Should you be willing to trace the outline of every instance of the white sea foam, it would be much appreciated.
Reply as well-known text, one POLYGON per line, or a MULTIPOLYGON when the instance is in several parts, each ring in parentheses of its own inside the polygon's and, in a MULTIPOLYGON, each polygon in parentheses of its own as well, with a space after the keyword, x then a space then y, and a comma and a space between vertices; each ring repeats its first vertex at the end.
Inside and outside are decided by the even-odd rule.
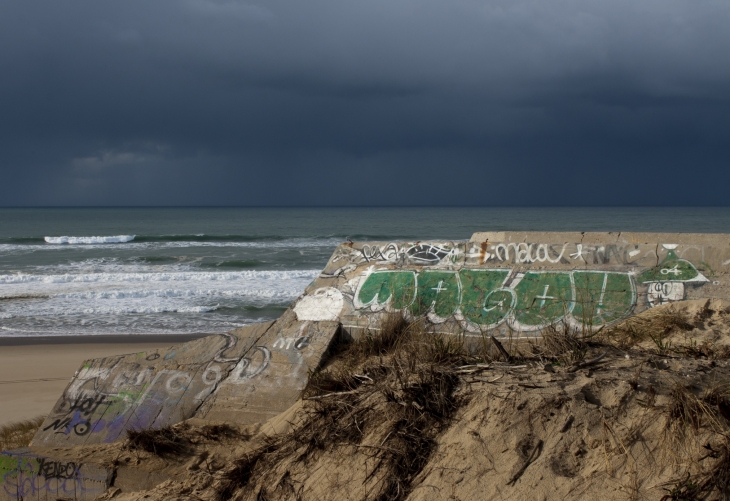
POLYGON ((0 297, 11 298, 0 302, 0 335, 100 334, 105 333, 134 334, 201 332, 224 332, 254 322, 273 320, 293 301, 320 272, 318 260, 323 260, 340 240, 333 238, 294 238, 285 240, 246 242, 209 241, 141 241, 131 236, 119 235, 115 237, 48 237, 45 244, 0 244, 0 254, 4 262, 14 263, 15 256, 26 256, 16 265, 3 265, 0 272, 0 297), (228 263, 252 261, 254 268, 215 268, 215 262, 228 263), (312 269, 290 270, 298 264, 312 269), (266 270, 257 269, 265 263, 272 265, 266 270), (301 262, 296 250, 307 255, 301 262), (122 237, 130 237, 124 244, 122 237))
POLYGON ((189 271, 193 267, 189 265, 181 265, 177 263, 172 264, 152 265, 146 263, 126 262, 118 258, 113 258, 105 257, 65 262, 48 265, 38 265, 27 268, 26 273, 45 275, 58 275, 92 273, 141 273, 153 271, 189 271))
POLYGON ((47 236, 43 238, 47 243, 54 244, 60 244, 77 245, 82 244, 86 245, 93 244, 124 243, 134 240, 135 235, 119 235, 117 236, 95 236, 85 237, 69 236, 51 237, 47 236))
POLYGON ((231 290, 203 289, 150 289, 89 291, 57 294, 53 297, 58 298, 84 300, 118 299, 165 298, 197 298, 218 296, 228 298, 295 299, 301 292, 299 283, 279 284, 279 288, 245 287, 231 290))
MULTIPOLYGON (((119 315, 142 314, 175 313, 205 313, 214 311, 220 306, 146 306, 141 305, 134 307, 93 307, 85 308, 75 311, 52 312, 46 314, 53 315, 64 315, 66 316, 84 314, 82 315, 119 315)), ((44 314, 37 311, 36 316, 44 314)))
POLYGON ((215 322, 197 322, 186 318, 184 323, 178 323, 166 325, 146 325, 141 329, 135 328, 124 322, 110 323, 101 321, 95 323, 92 328, 64 322, 56 324, 44 322, 39 322, 22 326, 16 326, 0 325, 0 336, 14 337, 19 336, 26 337, 49 336, 70 336, 77 335, 84 336, 107 335, 154 334, 195 334, 206 333, 210 334, 223 333, 265 320, 234 322, 219 321, 215 322))
MULTIPOLYGON (((52 307, 38 308, 33 311, 33 317, 52 316, 50 317, 71 316, 124 315, 156 314, 163 313, 205 313, 212 312, 219 308, 219 305, 207 306, 161 305, 127 304, 128 305, 120 304, 116 306, 102 306, 70 308, 66 307, 61 308, 50 306, 52 307)), ((0 313, 0 318, 9 319, 17 317, 7 313, 0 313)))
POLYGON ((26 335, 31 331, 51 333, 58 332, 110 333, 223 332, 235 327, 248 316, 240 308, 254 307, 252 315, 260 321, 269 320, 270 308, 283 308, 292 302, 320 270, 246 270, 230 272, 215 272, 193 271, 179 265, 172 265, 161 271, 122 273, 116 263, 109 263, 115 271, 111 273, 20 273, 0 275, 0 296, 24 298, 20 301, 8 300, 0 303, 0 330, 26 335), (258 308, 263 308, 262 313, 256 313, 258 308))
MULTIPOLYGON (((146 250, 179 249, 193 247, 231 248, 289 249, 333 248, 343 241, 335 238, 317 239, 307 239, 303 238, 278 241, 232 242, 202 241, 145 242, 127 241, 124 246, 124 250, 135 251, 146 250)), ((51 242, 47 239, 76 238, 117 238, 115 237, 45 237, 47 245, 17 244, 0 244, 0 253, 17 253, 62 250, 68 249, 69 245, 63 242, 51 242)), ((78 248, 89 249, 99 249, 108 248, 108 243, 98 242, 89 242, 78 248)))
POLYGON ((319 270, 294 270, 280 271, 258 270, 248 270, 235 272, 162 272, 140 273, 92 273, 70 274, 27 274, 23 273, 0 275, 0 285, 31 283, 57 284, 64 283, 81 283, 138 282, 173 282, 196 281, 221 281, 266 280, 312 279, 319 274, 319 270))

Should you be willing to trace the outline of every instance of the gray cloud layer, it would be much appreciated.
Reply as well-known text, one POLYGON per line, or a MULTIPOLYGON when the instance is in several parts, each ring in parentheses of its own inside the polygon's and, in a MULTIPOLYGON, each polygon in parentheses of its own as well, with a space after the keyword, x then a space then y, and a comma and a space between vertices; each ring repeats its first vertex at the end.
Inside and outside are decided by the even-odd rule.
POLYGON ((534 204, 727 204, 726 188, 730 179, 730 4, 724 1, 684 0, 486 0, 376 0, 365 2, 330 0, 248 2, 212 0, 157 0, 36 2, 5 0, 0 7, 0 189, 1 205, 166 204, 292 205, 365 204, 453 205, 534 204))

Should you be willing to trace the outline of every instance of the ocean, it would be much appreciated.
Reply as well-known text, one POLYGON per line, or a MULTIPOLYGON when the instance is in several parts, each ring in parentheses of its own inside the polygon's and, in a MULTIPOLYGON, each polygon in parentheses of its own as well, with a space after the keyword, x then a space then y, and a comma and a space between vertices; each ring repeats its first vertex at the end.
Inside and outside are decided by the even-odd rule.
POLYGON ((29 336, 129 334, 189 334, 225 332, 248 324, 277 318, 323 268, 336 245, 346 240, 466 240, 476 231, 528 230, 541 231, 633 231, 730 233, 730 208, 427 208, 0 208, 0 336, 29 336))

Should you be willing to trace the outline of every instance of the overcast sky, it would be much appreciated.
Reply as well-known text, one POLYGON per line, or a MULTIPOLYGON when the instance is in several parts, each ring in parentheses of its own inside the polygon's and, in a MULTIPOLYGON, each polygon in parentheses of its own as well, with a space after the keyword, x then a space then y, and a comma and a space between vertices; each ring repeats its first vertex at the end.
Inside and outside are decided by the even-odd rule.
POLYGON ((0 11, 0 205, 730 205, 730 3, 726 0, 330 0, 282 1, 193 0, 55 1, 1 0, 0 11))

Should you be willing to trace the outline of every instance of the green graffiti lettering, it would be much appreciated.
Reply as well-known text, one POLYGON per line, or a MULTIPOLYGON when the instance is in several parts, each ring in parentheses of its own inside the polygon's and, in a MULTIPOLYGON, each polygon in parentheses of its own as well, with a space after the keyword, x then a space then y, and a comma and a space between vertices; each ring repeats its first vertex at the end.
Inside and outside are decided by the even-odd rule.
POLYGON ((416 299, 411 306, 410 310, 414 315, 419 316, 427 313, 432 309, 437 316, 443 318, 447 318, 455 313, 459 305, 461 298, 461 287, 458 274, 454 272, 425 270, 418 275, 418 287, 416 299))
POLYGON ((613 272, 599 272, 577 271, 573 273, 576 297, 572 315, 577 321, 585 325, 593 325, 597 326, 608 323, 623 317, 629 313, 635 302, 635 292, 633 284, 628 274, 613 272))
POLYGON ((558 320, 570 312, 573 305, 573 290, 570 273, 550 272, 526 272, 514 289, 518 299, 515 308, 515 319, 521 326, 536 326, 549 324, 558 320))
MULTIPOLYGON (((355 308, 370 308, 376 310, 386 306, 393 310, 407 310, 416 317, 431 313, 442 319, 454 317, 467 324, 466 328, 474 330, 475 326, 493 328, 505 320, 517 329, 534 330, 570 315, 571 320, 590 327, 596 327, 613 322, 630 314, 636 303, 637 295, 635 278, 629 273, 612 271, 531 271, 516 274, 510 284, 506 285, 513 271, 508 269, 465 269, 454 271, 426 269, 422 271, 386 270, 372 272, 361 283, 355 295, 355 308)), ((708 280, 689 262, 679 259, 671 251, 669 257, 660 266, 646 271, 637 277, 640 282, 658 282, 661 277, 661 283, 689 281, 699 282, 708 280)))
POLYGON ((384 305, 389 302, 392 309, 402 309, 410 305, 414 300, 416 289, 416 276, 414 272, 410 271, 379 271, 370 274, 360 288, 357 294, 358 301, 363 305, 384 305))
POLYGON ((468 321, 480 325, 495 325, 504 319, 515 304, 515 295, 511 290, 500 288, 511 271, 507 270, 476 270, 462 270, 460 274, 462 285, 462 293, 461 312, 468 321))

